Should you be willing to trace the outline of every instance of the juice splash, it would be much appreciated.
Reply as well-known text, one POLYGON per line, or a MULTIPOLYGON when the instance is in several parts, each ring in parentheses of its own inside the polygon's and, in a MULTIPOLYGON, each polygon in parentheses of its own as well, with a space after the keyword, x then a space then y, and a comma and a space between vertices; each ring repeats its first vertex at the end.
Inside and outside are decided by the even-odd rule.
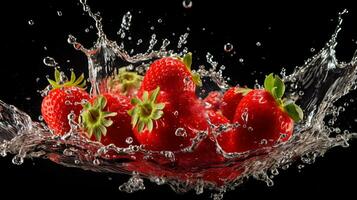
MULTIPOLYGON (((68 116, 72 128, 70 132, 62 137, 54 136, 43 123, 32 121, 28 115, 12 106, 0 101, 1 120, 0 129, 0 149, 1 155, 5 156, 9 153, 14 154, 13 164, 21 164, 25 158, 38 157, 48 158, 57 163, 67 166, 83 168, 99 172, 127 173, 134 175, 128 182, 119 187, 122 191, 133 192, 144 188, 142 177, 159 184, 169 184, 176 192, 186 192, 194 189, 198 195, 205 189, 211 189, 219 192, 214 196, 218 200, 225 191, 233 189, 243 182, 247 176, 251 176, 264 181, 269 185, 274 184, 270 175, 277 175, 280 168, 288 168, 291 164, 300 160, 304 163, 312 163, 316 157, 321 156, 328 150, 337 146, 348 146, 348 141, 357 135, 346 130, 341 133, 332 127, 343 107, 338 107, 334 105, 338 100, 356 87, 356 68, 357 57, 356 53, 349 63, 339 62, 335 55, 336 40, 342 24, 341 12, 338 26, 326 46, 302 66, 297 68, 292 74, 283 76, 287 84, 288 97, 298 100, 306 115, 305 120, 296 126, 293 138, 286 143, 252 152, 238 153, 224 153, 217 143, 217 150, 230 160, 222 165, 185 170, 179 169, 174 166, 159 165, 154 161, 163 160, 169 163, 175 160, 175 152, 165 151, 156 152, 146 150, 140 146, 133 145, 126 148, 120 148, 110 145, 105 147, 98 143, 89 141, 77 132, 78 127, 72 116, 68 116), (232 172, 226 179, 224 185, 217 185, 203 181, 202 175, 212 173, 220 173, 220 169, 232 172), (110 159, 109 155, 113 153, 121 157, 115 160, 110 159), (143 166, 144 171, 137 166, 143 166), (326 123, 329 118, 333 121, 326 123)), ((82 46, 73 36, 69 36, 68 40, 75 48, 84 52, 88 58, 90 81, 92 85, 91 93, 95 95, 106 91, 106 80, 120 66, 127 66, 129 70, 135 70, 143 74, 152 60, 163 56, 182 55, 188 51, 184 47, 188 34, 181 35, 178 46, 179 51, 166 50, 169 40, 163 40, 159 50, 153 50, 158 41, 156 35, 152 35, 147 52, 134 55, 126 51, 124 42, 119 44, 108 39, 104 33, 100 16, 93 13, 85 1, 81 1, 84 9, 95 21, 98 33, 98 39, 95 45, 88 49, 82 46)), ((212 55, 208 53, 206 57, 209 67, 200 67, 197 71, 200 75, 210 80, 223 90, 227 89, 228 85, 222 74, 223 68, 218 66, 212 55)), ((123 23, 119 32, 122 40, 126 37, 126 33, 130 27, 131 14, 127 13, 123 18, 123 23)), ((213 129, 227 129, 235 124, 225 124, 213 129)), ((45 63, 57 66, 56 61, 47 58, 45 63)), ((195 143, 200 143, 205 134, 197 136, 195 143)), ((178 136, 184 135, 178 130, 178 136)), ((131 143, 128 137, 127 144, 131 143)))

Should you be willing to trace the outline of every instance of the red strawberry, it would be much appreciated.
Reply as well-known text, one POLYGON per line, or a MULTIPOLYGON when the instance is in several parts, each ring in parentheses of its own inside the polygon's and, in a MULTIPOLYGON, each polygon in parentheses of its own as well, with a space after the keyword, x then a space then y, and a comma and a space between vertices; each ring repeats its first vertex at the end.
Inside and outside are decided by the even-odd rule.
POLYGON ((118 94, 122 94, 128 96, 129 98, 134 97, 137 93, 137 92, 140 87, 143 77, 137 74, 137 72, 133 72, 127 71, 126 67, 123 67, 119 69, 117 74, 116 74, 108 80, 107 85, 108 91, 109 93, 118 94))
POLYGON ((131 99, 131 101, 134 106, 135 107, 128 112, 132 117, 132 123, 134 134, 138 141, 142 144, 144 144, 146 149, 153 150, 170 150, 174 151, 182 148, 190 144, 190 140, 185 138, 176 136, 175 133, 176 129, 180 127, 178 120, 178 118, 175 113, 175 110, 166 92, 162 91, 161 92, 159 87, 149 94, 146 90, 142 96, 142 100, 138 98, 131 99))
POLYGON ((150 66, 144 77, 141 87, 141 92, 146 91, 153 91, 159 86, 161 91, 164 91, 171 95, 181 94, 183 92, 195 93, 195 84, 200 85, 201 81, 199 75, 191 72, 192 54, 188 52, 182 60, 178 59, 180 58, 167 57, 159 59, 153 62, 150 66))
POLYGON ((149 95, 147 91, 143 93, 142 100, 136 98, 131 101, 135 106, 129 113, 132 117, 132 123, 134 127, 134 134, 140 143, 145 145, 145 148, 149 150, 162 151, 177 151, 176 156, 176 162, 181 167, 187 167, 217 161, 219 156, 215 151, 215 147, 214 142, 207 137, 194 149, 194 152, 184 153, 178 153, 179 151, 192 145, 192 139, 196 137, 199 132, 205 132, 209 134, 209 127, 206 118, 205 110, 196 97, 188 94, 182 96, 174 101, 166 92, 162 91, 159 92, 159 87, 149 95))
POLYGON ((41 112, 44 120, 48 126, 55 134, 62 135, 66 133, 70 130, 68 116, 72 111, 78 117, 80 112, 82 108, 81 104, 82 100, 89 99, 89 95, 83 88, 85 84, 84 77, 83 73, 77 80, 73 71, 71 74, 71 79, 67 82, 62 81, 60 73, 56 68, 55 70, 55 81, 48 79, 52 87, 52 89, 44 99, 43 99, 41 107, 41 112))
POLYGON ((232 87, 231 87, 224 93, 220 107, 221 110, 223 115, 231 121, 232 121, 237 107, 240 101, 251 89, 246 88, 232 87))
POLYGON ((205 97, 203 101, 205 104, 206 109, 211 109, 215 111, 218 111, 220 107, 222 98, 222 93, 221 93, 217 91, 212 91, 205 97))
POLYGON ((134 141, 131 125, 130 124, 131 118, 128 114, 127 111, 132 108, 130 101, 127 96, 121 95, 117 95, 105 93, 90 99, 89 103, 88 103, 83 106, 83 110, 80 117, 80 121, 83 128, 88 138, 92 140, 96 140, 100 142, 105 145, 114 144, 118 147, 125 147, 129 145, 126 141, 128 137, 132 137, 134 141))
POLYGON ((263 147, 272 146, 280 142, 287 141, 291 136, 293 132, 294 121, 300 121, 303 117, 303 113, 300 107, 291 101, 285 99, 281 99, 285 90, 284 82, 277 76, 271 74, 266 77, 264 84, 265 89, 259 89, 253 90, 243 97, 238 106, 234 117, 233 122, 237 122, 241 125, 237 129, 235 134, 236 140, 236 145, 234 151, 240 152, 257 149, 263 147))

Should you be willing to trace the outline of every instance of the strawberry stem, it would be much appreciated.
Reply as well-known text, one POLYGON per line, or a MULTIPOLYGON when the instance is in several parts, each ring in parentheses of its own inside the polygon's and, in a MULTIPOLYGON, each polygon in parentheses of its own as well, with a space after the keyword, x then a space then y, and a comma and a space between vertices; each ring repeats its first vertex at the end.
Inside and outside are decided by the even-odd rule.
POLYGON ((107 131, 107 127, 110 127, 113 123, 113 121, 107 118, 116 116, 118 114, 115 112, 108 112, 104 111, 105 106, 106 108, 107 101, 105 97, 103 96, 98 96, 95 100, 93 104, 87 103, 83 105, 83 110, 79 118, 80 123, 86 132, 87 137, 90 138, 94 135, 97 141, 101 142, 101 137, 106 135, 107 131))
POLYGON ((123 67, 118 70, 118 74, 115 75, 114 78, 110 79, 108 82, 108 88, 111 89, 115 89, 118 85, 119 92, 120 92, 126 95, 130 91, 139 89, 143 77, 136 72, 133 72, 127 71, 126 67, 123 67))
POLYGON ((149 97, 149 92, 145 91, 142 96, 142 100, 138 98, 137 97, 132 99, 131 102, 134 106, 131 110, 128 111, 128 114, 133 117, 132 118, 131 123, 133 127, 133 128, 137 127, 139 133, 143 131, 146 128, 150 133, 153 129, 153 121, 160 119, 163 115, 164 114, 163 110, 166 104, 162 103, 157 103, 156 100, 160 90, 159 86, 153 91, 151 93, 149 97))
POLYGON ((51 85, 53 89, 57 89, 58 88, 74 86, 82 88, 84 88, 86 84, 86 80, 84 80, 84 74, 82 73, 80 77, 77 80, 75 74, 72 70, 71 75, 71 76, 69 81, 63 81, 61 77, 61 73, 56 67, 55 70, 54 74, 55 80, 47 79, 48 81, 51 85))

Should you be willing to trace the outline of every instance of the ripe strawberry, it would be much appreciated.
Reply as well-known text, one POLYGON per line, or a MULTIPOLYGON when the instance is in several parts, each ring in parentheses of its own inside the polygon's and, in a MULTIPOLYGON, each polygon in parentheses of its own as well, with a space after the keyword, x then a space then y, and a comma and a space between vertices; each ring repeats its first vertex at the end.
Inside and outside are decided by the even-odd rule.
POLYGON ((72 111, 78 117, 80 112, 82 108, 81 104, 82 100, 89 99, 89 95, 83 88, 85 84, 84 77, 83 73, 77 80, 73 71, 71 74, 71 78, 69 81, 65 82, 61 80, 61 75, 58 69, 55 69, 55 81, 48 79, 49 83, 51 84, 52 88, 46 97, 43 99, 41 107, 41 112, 44 120, 48 126, 55 134, 62 135, 66 133, 70 130, 68 116, 72 111))
POLYGON ((222 98, 222 93, 221 93, 217 91, 211 91, 203 100, 203 101, 205 104, 206 109, 210 109, 216 111, 218 111, 220 107, 222 98))
POLYGON ((133 72, 127 71, 126 67, 123 67, 119 69, 117 74, 116 74, 108 80, 107 85, 108 91, 109 93, 118 94, 122 94, 128 96, 129 98, 134 97, 137 93, 137 92, 140 87, 143 77, 137 74, 137 72, 133 72))
POLYGON ((128 114, 127 111, 132 108, 129 98, 123 95, 117 95, 105 93, 88 100, 90 102, 83 105, 83 110, 80 116, 80 122, 88 138, 101 142, 103 145, 114 144, 118 147, 127 147, 129 144, 125 141, 129 137, 133 137, 132 129, 130 124, 131 118, 128 114))
POLYGON ((221 110, 223 115, 228 119, 231 121, 232 121, 237 107, 240 101, 247 93, 251 91, 252 90, 247 88, 231 87, 224 93, 220 107, 221 110))
POLYGON ((176 129, 180 127, 178 120, 178 118, 175 113, 174 105, 170 102, 170 98, 166 92, 162 91, 161 92, 159 86, 149 94, 146 90, 142 96, 142 100, 138 98, 133 98, 131 101, 134 106, 128 113, 133 117, 131 123, 133 127, 133 132, 139 143, 144 144, 146 149, 151 150, 169 150, 173 151, 178 150, 190 144, 189 139, 181 137, 176 136, 175 133, 176 129))
POLYGON ((303 112, 300 107, 291 101, 285 99, 281 99, 285 91, 285 86, 282 80, 277 76, 271 74, 266 77, 264 84, 264 89, 259 89, 253 90, 243 97, 238 106, 234 117, 233 122, 238 122, 241 126, 237 128, 235 136, 236 138, 236 143, 234 151, 241 152, 271 146, 281 142, 286 141, 290 138, 293 132, 294 121, 296 122, 302 120, 303 116, 303 112))
POLYGON ((140 90, 141 92, 148 91, 152 91, 159 87, 161 91, 164 91, 171 95, 172 94, 180 94, 184 92, 195 93, 196 85, 201 85, 201 81, 199 75, 191 72, 192 54, 188 52, 183 59, 175 58, 171 57, 167 57, 159 59, 153 62, 150 66, 144 77, 140 90))
POLYGON ((137 98, 131 101, 135 106, 129 113, 132 117, 132 122, 134 129, 134 134, 140 143, 145 145, 145 149, 159 151, 175 151, 176 162, 177 166, 184 168, 193 167, 200 165, 205 165, 222 161, 223 157, 217 154, 215 150, 215 145, 211 137, 204 107, 196 97, 188 94, 174 100, 165 92, 161 91, 157 88, 150 95, 145 91, 141 100, 137 98), (193 152, 180 152, 182 149, 191 147, 192 141, 201 131, 207 135, 197 146, 193 147, 193 152))

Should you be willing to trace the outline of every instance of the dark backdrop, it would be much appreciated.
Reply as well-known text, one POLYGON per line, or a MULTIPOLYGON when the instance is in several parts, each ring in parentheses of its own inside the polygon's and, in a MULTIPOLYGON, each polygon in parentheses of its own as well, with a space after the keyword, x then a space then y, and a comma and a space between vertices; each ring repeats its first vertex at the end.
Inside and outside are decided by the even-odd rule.
MULTIPOLYGON (((118 39, 116 32, 120 26, 122 15, 127 11, 131 11, 133 15, 131 34, 135 41, 141 37, 146 44, 154 31, 159 39, 168 38, 176 42, 179 35, 185 32, 190 27, 188 46, 194 53, 196 63, 203 64, 206 52, 211 52, 217 61, 227 66, 226 74, 232 77, 232 84, 238 83, 252 85, 255 79, 262 79, 267 72, 280 72, 281 67, 285 67, 289 73, 295 66, 303 64, 304 60, 313 55, 311 48, 318 50, 327 42, 336 26, 337 13, 347 7, 350 12, 345 18, 345 24, 339 38, 339 45, 337 49, 339 59, 348 61, 357 47, 356 41, 357 8, 350 5, 340 5, 333 3, 319 6, 290 4, 271 5, 256 3, 249 5, 226 1, 203 1, 193 0, 192 9, 184 9, 181 1, 98 1, 88 0, 93 9, 102 12, 104 29, 110 38, 118 39), (236 55, 224 52, 223 45, 228 42, 233 44, 236 55), (160 17, 163 21, 160 25, 157 21, 160 17), (239 62, 240 57, 244 59, 243 64, 239 62), (261 42, 260 48, 255 44, 261 42), (152 32, 151 26, 156 27, 152 32), (172 36, 173 31, 177 36, 172 36)), ((72 67, 77 71, 82 71, 87 66, 86 57, 65 42, 69 33, 78 37, 79 41, 88 47, 95 41, 95 33, 92 28, 88 33, 84 30, 94 23, 83 12, 77 1, 54 1, 32 1, 1 4, 1 39, 0 88, 0 99, 16 106, 30 114, 36 120, 39 114, 41 98, 36 91, 46 86, 45 75, 52 74, 52 69, 43 65, 42 59, 46 56, 54 57, 65 70, 72 67), (35 22, 31 27, 28 23, 29 19, 35 22), (61 11, 63 16, 58 16, 57 11, 61 11)), ((11 163, 11 156, 0 158, 0 195, 21 195, 50 198, 60 196, 64 197, 96 195, 121 199, 163 198, 168 199, 207 199, 208 195, 195 196, 191 193, 183 195, 174 194, 167 186, 157 186, 148 182, 146 191, 129 194, 118 191, 118 186, 130 177, 117 174, 102 174, 64 167, 43 159, 27 160, 20 166, 16 166, 11 163)), ((352 146, 346 149, 338 148, 331 150, 322 158, 318 158, 316 163, 306 167, 300 172, 294 166, 274 179, 275 187, 267 187, 264 183, 252 180, 232 192, 226 193, 226 199, 231 199, 264 197, 268 198, 311 197, 321 198, 336 195, 343 197, 354 195, 355 181, 357 177, 355 159, 357 151, 356 142, 351 142, 352 146)), ((341 119, 347 123, 343 126, 355 126, 352 114, 355 106, 351 106, 341 119)), ((138 50, 144 51, 148 46, 142 45, 138 50)))

